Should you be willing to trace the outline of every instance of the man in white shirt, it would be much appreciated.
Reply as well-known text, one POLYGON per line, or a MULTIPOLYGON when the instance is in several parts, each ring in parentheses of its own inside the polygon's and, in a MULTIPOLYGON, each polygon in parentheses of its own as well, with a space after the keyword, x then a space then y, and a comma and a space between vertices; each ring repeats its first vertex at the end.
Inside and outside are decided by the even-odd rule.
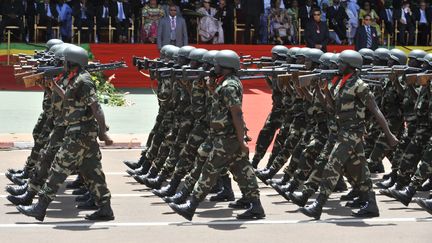
POLYGON ((429 41, 428 36, 430 33, 432 14, 431 10, 424 0, 419 2, 419 8, 415 9, 414 13, 416 21, 418 21, 418 41, 417 45, 424 46, 428 45, 429 41))

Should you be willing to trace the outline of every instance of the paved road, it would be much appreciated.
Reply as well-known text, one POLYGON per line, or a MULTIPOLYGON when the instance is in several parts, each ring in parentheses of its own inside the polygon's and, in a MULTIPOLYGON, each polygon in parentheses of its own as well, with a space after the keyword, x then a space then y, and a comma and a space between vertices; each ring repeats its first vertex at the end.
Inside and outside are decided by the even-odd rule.
MULTIPOLYGON (((5 192, 0 192, 0 236, 1 242, 86 242, 241 242, 393 242, 431 242, 432 217, 415 204, 406 207, 395 201, 379 196, 378 199, 382 217, 364 220, 352 218, 349 209, 345 208, 336 200, 341 194, 334 194, 324 210, 321 221, 312 221, 297 211, 297 207, 276 194, 272 189, 261 184, 262 201, 267 215, 266 219, 257 221, 235 221, 236 210, 229 209, 226 203, 212 203, 207 201, 201 204, 192 223, 173 213, 167 205, 143 186, 136 183, 124 173, 125 167, 120 161, 124 159, 134 159, 139 156, 140 150, 103 150, 103 164, 109 186, 113 195, 112 204, 117 220, 109 222, 94 223, 84 220, 84 216, 89 211, 80 211, 74 208, 75 202, 69 191, 62 190, 55 201, 51 204, 45 222, 41 223, 17 213, 16 209, 5 199, 5 192)), ((23 150, 19 151, 0 151, 0 187, 9 183, 3 173, 8 167, 20 168, 30 151, 23 150)), ((240 195, 236 186, 236 196, 240 195)))

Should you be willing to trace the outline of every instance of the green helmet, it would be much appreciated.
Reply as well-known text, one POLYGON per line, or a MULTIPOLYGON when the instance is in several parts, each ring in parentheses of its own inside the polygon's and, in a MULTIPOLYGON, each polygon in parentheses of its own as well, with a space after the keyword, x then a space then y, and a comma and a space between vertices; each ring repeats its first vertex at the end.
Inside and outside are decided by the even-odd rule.
POLYGON ((58 48, 56 48, 54 52, 54 54, 55 58, 59 58, 59 59, 64 57, 64 52, 67 47, 72 46, 74 45, 69 43, 68 43, 62 43, 64 44, 55 45, 60 47, 58 48))
POLYGON ((240 58, 237 53, 231 50, 221 50, 216 54, 214 59, 215 63, 215 65, 218 65, 222 67, 228 68, 232 68, 235 70, 239 70, 240 68, 240 58))
POLYGON ((390 58, 395 61, 399 63, 397 64, 404 65, 407 63, 407 58, 406 54, 402 50, 395 48, 391 50, 390 51, 390 58))
POLYGON ((389 50, 385 48, 377 48, 374 52, 374 57, 375 57, 380 60, 387 61, 390 57, 390 50, 389 50))
POLYGON ((363 61, 362 55, 356 51, 352 50, 344 50, 344 51, 340 53, 339 60, 351 66, 352 67, 361 69, 360 68, 362 67, 363 61))
POLYGON ((215 64, 214 59, 215 55, 220 51, 217 50, 211 50, 207 52, 203 55, 203 58, 202 56, 203 62, 205 62, 213 65, 215 64))
POLYGON ((278 45, 274 46, 271 50, 271 53, 279 56, 286 57, 288 54, 289 49, 286 47, 282 45, 278 45))
POLYGON ((204 54, 208 52, 208 50, 201 48, 197 48, 193 50, 190 53, 188 58, 191 60, 193 60, 199 62, 203 62, 203 58, 204 54))
POLYGON ((305 54, 305 56, 306 58, 311 60, 316 63, 320 63, 320 57, 325 53, 321 50, 316 48, 310 48, 305 54))
POLYGON ((375 52, 371 49, 367 48, 363 48, 358 51, 362 56, 364 59, 368 60, 373 61, 374 53, 375 52))
POLYGON ((423 62, 425 62, 429 64, 431 67, 432 65, 432 53, 428 53, 430 54, 425 55, 423 59, 422 57, 423 62))
POLYGON ((293 47, 288 50, 288 55, 292 58, 296 58, 297 51, 298 52, 301 48, 299 47, 293 47))
POLYGON ((88 65, 88 54, 86 50, 81 47, 73 45, 67 46, 63 53, 64 55, 65 61, 76 64, 82 67, 84 67, 88 65))
POLYGON ((47 50, 50 50, 52 46, 59 44, 63 44, 64 42, 62 40, 58 39, 51 39, 47 41, 46 46, 47 50))
POLYGON ((180 48, 176 46, 169 46, 165 51, 165 55, 168 59, 172 60, 176 58, 178 54, 178 52, 180 48))
POLYGON ((184 46, 180 48, 178 52, 178 57, 190 58, 189 57, 189 55, 191 51, 195 49, 195 47, 191 46, 184 46))
POLYGON ((337 64, 339 59, 340 53, 337 53, 333 55, 330 59, 330 63, 337 64))
POLYGON ((336 54, 329 52, 325 52, 327 53, 322 54, 320 58, 319 57, 319 62, 324 65, 328 67, 331 63, 331 58, 336 54))
POLYGON ((297 51, 295 55, 295 57, 303 56, 306 57, 306 53, 312 48, 304 47, 303 48, 299 48, 301 49, 297 51))
POLYGON ((413 50, 409 53, 408 57, 411 58, 418 60, 418 61, 422 61, 422 60, 426 55, 427 53, 425 51, 418 49, 414 50, 413 50))
POLYGON ((172 47, 176 47, 173 45, 167 44, 169 45, 164 45, 160 50, 160 56, 163 57, 165 56, 167 50, 172 47))

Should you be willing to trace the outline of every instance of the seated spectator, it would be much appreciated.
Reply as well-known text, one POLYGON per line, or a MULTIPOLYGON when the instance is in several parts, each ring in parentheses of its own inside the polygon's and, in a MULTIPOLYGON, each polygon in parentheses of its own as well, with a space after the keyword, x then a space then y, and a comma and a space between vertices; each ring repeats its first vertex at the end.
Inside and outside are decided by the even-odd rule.
POLYGON ((232 0, 220 0, 219 2, 219 6, 218 11, 216 15, 216 18, 221 20, 224 36, 224 43, 226 44, 230 44, 234 43, 234 4, 232 0))
POLYGON ((351 45, 353 44, 356 32, 359 25, 359 14, 358 10, 361 8, 356 4, 357 0, 352 0, 349 2, 346 1, 342 3, 346 10, 346 13, 348 17, 348 24, 347 22, 348 31, 347 36, 348 40, 348 44, 351 45))
POLYGON ((113 12, 115 15, 116 33, 115 40, 120 43, 125 42, 127 42, 128 33, 128 29, 132 21, 131 19, 132 15, 130 4, 127 0, 117 0, 117 2, 112 5, 113 12))
POLYGON ((59 15, 58 17, 58 21, 60 26, 60 30, 61 38, 64 42, 71 42, 72 26, 72 11, 71 7, 67 4, 66 5, 65 0, 59 0, 59 1, 56 7, 57 11, 59 15))
POLYGON ((287 10, 287 14, 291 20, 291 23, 295 32, 295 35, 292 40, 292 44, 298 44, 298 32, 299 24, 298 19, 299 21, 299 11, 298 2, 297 0, 293 0, 291 3, 291 5, 287 10))
POLYGON ((371 8, 371 5, 369 1, 365 1, 362 9, 360 9, 359 15, 359 19, 363 21, 364 17, 367 15, 371 16, 371 23, 370 25, 375 28, 379 38, 381 34, 379 23, 380 21, 380 19, 378 15, 375 10, 371 8))
POLYGON ((102 5, 100 5, 96 6, 96 30, 95 43, 99 43, 100 38, 101 38, 100 34, 101 30, 103 27, 107 27, 109 24, 109 18, 110 16, 113 20, 115 17, 111 7, 108 0, 104 0, 102 5))
POLYGON ((4 0, 0 6, 0 13, 3 17, 1 22, 0 25, 0 44, 3 40, 3 36, 4 30, 6 26, 15 26, 19 27, 17 36, 19 36, 20 41, 25 39, 22 35, 25 33, 22 31, 24 28, 23 24, 24 6, 22 5, 22 1, 16 0, 4 0))
POLYGON ((150 0, 144 7, 142 11, 143 20, 141 34, 141 42, 145 43, 149 42, 151 43, 155 43, 157 37, 157 33, 158 23, 161 18, 164 17, 164 13, 165 13, 162 7, 162 6, 157 3, 157 0, 150 0))
MULTIPOLYGON (((384 6, 384 10, 383 8, 380 12, 380 19, 384 22, 385 28, 385 33, 392 35, 394 34, 394 13, 393 9, 392 0, 386 0, 384 6)), ((383 40, 386 41, 386 39, 383 40)))
POLYGON ((404 1, 402 7, 398 9, 394 9, 394 17, 396 22, 397 20, 398 24, 399 35, 398 38, 398 44, 403 45, 410 45, 414 44, 415 32, 415 19, 411 10, 409 1, 404 1), (408 32, 408 42, 406 39, 406 32, 408 32))
MULTIPOLYGON (((260 43, 264 44, 269 43, 269 33, 268 25, 270 24, 269 21, 269 17, 270 11, 275 4, 276 4, 274 0, 263 0, 264 6, 264 12, 260 17, 260 26, 262 26, 262 28, 260 28, 260 43)), ((281 7, 283 4, 283 2, 281 2, 281 7)))
POLYGON ((74 23, 80 33, 82 41, 83 40, 86 42, 90 43, 92 39, 93 32, 94 26, 94 21, 95 11, 93 5, 86 0, 80 0, 80 4, 79 2, 75 7, 74 12, 75 23, 74 23), (85 32, 81 30, 83 26, 88 28, 85 32))
POLYGON ((346 25, 348 21, 348 17, 347 15, 344 7, 340 5, 340 0, 333 0, 333 6, 330 6, 327 11, 327 17, 329 21, 329 28, 333 29, 341 43, 342 44, 346 44, 347 42, 347 36, 346 25))
POLYGON ((312 0, 306 0, 305 5, 304 5, 300 8, 298 12, 300 20, 301 20, 301 27, 304 29, 306 25, 309 21, 313 19, 313 7, 312 0))
POLYGON ((196 11, 204 16, 200 18, 199 29, 199 34, 201 41, 209 43, 218 44, 224 42, 224 37, 221 20, 220 21, 214 17, 218 11, 216 9, 210 6, 210 0, 203 0, 203 6, 196 11))
POLYGON ((46 28, 46 39, 48 40, 53 38, 52 33, 52 27, 56 25, 58 25, 58 14, 57 10, 56 5, 49 0, 44 0, 44 2, 38 3, 37 10, 37 12, 39 16, 39 21, 38 25, 45 26, 46 28))
POLYGON ((416 8, 414 11, 415 18, 418 23, 418 45, 420 45, 425 46, 429 44, 428 35, 430 34, 432 17, 432 9, 427 6, 426 2, 423 0, 419 2, 419 8, 416 8))
POLYGON ((305 29, 305 37, 306 45, 307 47, 320 49, 324 52, 328 51, 327 50, 327 45, 329 41, 329 32, 328 27, 326 22, 322 22, 321 19, 321 11, 318 9, 314 9, 313 12, 313 20, 309 21, 305 29))
POLYGON ((276 0, 275 6, 271 9, 270 16, 270 35, 275 43, 280 45, 287 44, 292 44, 294 39, 295 39, 296 33, 294 26, 290 17, 285 9, 279 7, 280 0, 276 0))

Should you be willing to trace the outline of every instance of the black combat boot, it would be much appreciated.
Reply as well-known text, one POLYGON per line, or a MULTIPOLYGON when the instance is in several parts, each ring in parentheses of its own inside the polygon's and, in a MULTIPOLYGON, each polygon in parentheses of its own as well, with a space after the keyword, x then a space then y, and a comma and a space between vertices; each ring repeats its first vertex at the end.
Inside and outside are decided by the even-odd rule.
POLYGON ((251 200, 247 199, 243 197, 233 202, 229 203, 228 206, 229 208, 238 209, 247 209, 249 208, 251 204, 251 200))
POLYGON ((314 193, 314 191, 312 190, 306 190, 308 191, 297 192, 293 192, 288 194, 289 199, 295 204, 299 206, 300 207, 304 207, 308 201, 308 200, 314 193))
POLYGON ((381 189, 387 189, 393 186, 396 182, 397 175, 397 171, 393 170, 394 171, 390 172, 388 179, 385 180, 380 182, 376 183, 376 186, 381 189))
POLYGON ((416 202, 421 208, 425 209, 428 213, 432 214, 432 199, 426 199, 420 198, 416 200, 416 202))
POLYGON ((253 168, 256 169, 257 169, 257 167, 260 161, 257 159, 253 158, 251 162, 250 162, 253 168))
POLYGON ((90 199, 91 197, 91 195, 89 191, 85 193, 85 194, 77 196, 75 199, 76 202, 84 202, 90 199))
POLYGON ((396 182, 393 186, 387 189, 380 189, 379 192, 381 195, 384 195, 391 198, 394 198, 391 192, 391 190, 402 190, 403 186, 401 184, 397 183, 396 182))
POLYGON ((27 206, 20 205, 16 207, 18 211, 27 216, 36 218, 37 220, 42 221, 44 220, 46 213, 46 211, 51 201, 47 196, 43 195, 39 195, 39 198, 37 203, 33 205, 27 206))
POLYGON ((223 188, 223 184, 222 179, 221 177, 218 177, 216 184, 213 186, 209 192, 210 193, 216 193, 220 192, 223 188))
POLYGON ((416 189, 412 186, 411 185, 406 187, 401 190, 390 190, 391 193, 395 199, 399 201, 406 206, 408 206, 416 192, 416 189))
POLYGON ((281 186, 275 186, 275 190, 282 196, 287 200, 289 201, 290 200, 288 196, 288 194, 295 191, 299 186, 299 185, 298 181, 293 179, 285 185, 281 186))
POLYGON ((22 186, 26 184, 27 182, 27 180, 25 179, 21 179, 17 177, 13 176, 12 176, 11 180, 15 185, 22 186))
POLYGON ((377 161, 373 161, 369 159, 366 161, 368 162, 368 166, 370 171, 370 173, 384 173, 384 167, 382 161, 376 162, 377 161))
POLYGON ((428 191, 432 190, 432 178, 429 178, 428 180, 423 183, 421 188, 419 189, 422 191, 428 191))
POLYGON ((155 178, 147 178, 147 180, 144 180, 144 185, 152 189, 160 189, 162 185, 166 180, 168 177, 168 173, 167 173, 164 171, 160 172, 155 178))
POLYGON ((13 177, 15 177, 19 179, 28 179, 29 177, 29 173, 27 169, 26 168, 20 173, 14 173, 6 172, 5 175, 9 180, 13 182, 13 177))
POLYGON ((84 185, 82 176, 79 174, 78 174, 75 180, 71 182, 68 182, 66 185, 66 189, 78 189, 82 187, 84 185))
POLYGON ((24 194, 27 190, 28 189, 28 185, 27 183, 21 186, 14 185, 10 185, 6 186, 5 190, 11 195, 13 195, 15 196, 24 194))
POLYGON ((235 199, 234 193, 232 189, 231 180, 232 179, 228 176, 230 175, 226 175, 221 177, 222 183, 222 190, 217 193, 216 195, 209 198, 209 201, 223 202, 226 201, 234 201, 235 199))
POLYGON ((7 173, 15 174, 22 173, 25 168, 23 169, 17 169, 9 168, 8 170, 7 168, 7 173))
POLYGON ((191 221, 199 204, 199 202, 197 198, 193 196, 190 196, 192 197, 183 204, 179 204, 169 203, 169 205, 173 210, 173 211, 182 216, 189 221, 191 221))
POLYGON ((271 186, 273 188, 275 188, 275 186, 280 186, 284 185, 289 182, 289 180, 292 178, 288 175, 290 174, 284 173, 283 177, 282 177, 278 179, 271 179, 267 180, 267 184, 271 186))
POLYGON ((357 197, 352 200, 348 201, 345 205, 345 207, 356 208, 361 208, 365 206, 368 201, 369 197, 367 192, 360 192, 359 190, 358 195, 358 197, 357 197))
POLYGON ((17 205, 23 205, 27 206, 31 205, 33 200, 37 193, 32 191, 27 191, 23 194, 18 196, 8 195, 7 198, 12 204, 17 205))
POLYGON ((154 189, 153 191, 152 189, 152 193, 162 198, 164 197, 168 197, 172 196, 176 193, 177 187, 178 187, 180 183, 182 178, 179 176, 174 176, 169 183, 165 186, 158 190, 154 189))
POLYGON ((351 201, 355 199, 357 197, 359 197, 359 190, 357 189, 352 188, 346 195, 342 195, 340 198, 341 201, 351 201))
POLYGON ((343 192, 348 190, 347 184, 346 183, 342 175, 339 178, 337 183, 333 191, 334 192, 343 192))
POLYGON ((138 175, 138 174, 133 176, 134 179, 141 184, 145 184, 145 182, 147 179, 154 178, 156 176, 157 176, 159 170, 155 167, 151 167, 147 173, 143 175, 138 175))
POLYGON ((261 219, 266 217, 265 213, 259 198, 258 199, 254 199, 252 201, 251 199, 250 206, 246 211, 241 214, 239 214, 235 217, 238 219, 261 219))
POLYGON ((97 210, 98 208, 96 204, 93 196, 92 195, 89 199, 83 202, 78 203, 76 207, 77 209, 88 210, 97 210))
POLYGON ((319 220, 322 213, 322 209, 328 198, 329 197, 325 195, 320 193, 317 198, 312 204, 302 208, 300 208, 300 211, 304 214, 309 217, 313 217, 315 220, 319 220))
POLYGON ((267 185, 267 180, 272 179, 277 172, 278 171, 273 168, 274 167, 270 167, 270 168, 257 172, 256 175, 259 179, 267 185))
POLYGON ((377 205, 375 194, 375 192, 371 191, 368 192, 363 192, 367 194, 367 196, 364 196, 368 198, 366 205, 356 212, 353 212, 352 215, 356 217, 363 217, 361 218, 370 217, 379 217, 379 209, 377 205))
POLYGON ((110 204, 110 202, 109 202, 102 205, 99 208, 99 209, 92 214, 87 214, 85 217, 85 219, 95 221, 107 221, 114 220, 114 214, 110 204))
POLYGON ((190 195, 191 191, 189 190, 185 187, 182 188, 182 189, 173 196, 171 197, 164 197, 163 201, 164 200, 167 203, 181 204, 185 203, 188 198, 190 195))
POLYGON ((137 162, 129 161, 126 160, 122 162, 129 168, 133 170, 140 168, 146 159, 145 154, 146 153, 141 153, 140 159, 137 162))

